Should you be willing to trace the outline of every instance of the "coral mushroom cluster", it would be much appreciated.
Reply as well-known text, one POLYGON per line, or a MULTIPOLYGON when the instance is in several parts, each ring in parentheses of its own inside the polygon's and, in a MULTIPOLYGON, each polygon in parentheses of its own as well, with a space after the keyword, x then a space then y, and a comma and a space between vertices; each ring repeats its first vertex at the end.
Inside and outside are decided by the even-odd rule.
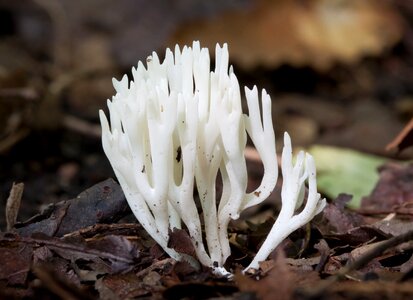
MULTIPOLYGON (((256 86, 252 89, 244 88, 248 107, 248 115, 243 113, 241 94, 238 80, 229 64, 227 44, 216 47, 215 69, 211 71, 208 49, 200 47, 199 42, 194 42, 192 46, 181 49, 177 45, 173 54, 168 48, 162 64, 155 52, 147 58, 147 68, 140 62, 132 71, 133 79, 130 83, 126 75, 119 81, 112 81, 117 93, 108 103, 110 123, 100 110, 103 148, 109 159, 134 214, 143 227, 166 252, 175 259, 193 261, 192 257, 179 253, 168 247, 169 231, 184 225, 189 234, 199 261, 204 265, 213 268, 217 273, 227 274, 223 266, 230 253, 227 228, 231 219, 237 219, 242 211, 265 200, 275 187, 278 175, 275 141, 271 112, 271 98, 264 89, 260 97, 256 86), (260 186, 254 192, 246 193, 248 177, 244 152, 248 135, 263 161, 264 173, 260 186), (221 196, 217 200, 216 183, 218 174, 222 177, 223 189, 221 196), (195 186, 201 207, 202 221, 194 197, 195 186)), ((247 269, 259 267, 258 263, 266 259, 279 243, 292 232, 309 221, 324 208, 325 202, 317 192, 315 165, 311 155, 301 152, 293 164, 291 142, 287 132, 284 137, 284 146, 282 157, 283 184, 282 189, 282 209, 266 240, 247 269), (308 195, 304 203, 306 181, 308 184, 308 195)))

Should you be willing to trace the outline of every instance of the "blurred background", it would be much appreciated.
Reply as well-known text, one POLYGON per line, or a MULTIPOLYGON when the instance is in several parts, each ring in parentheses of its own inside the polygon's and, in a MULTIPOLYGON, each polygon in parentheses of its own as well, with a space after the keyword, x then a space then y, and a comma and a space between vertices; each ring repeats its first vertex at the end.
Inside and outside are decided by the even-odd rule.
MULTIPOLYGON (((106 100, 114 94, 111 79, 130 72, 131 67, 155 51, 162 57, 166 47, 177 45, 191 45, 193 40, 198 40, 212 51, 217 43, 228 43, 231 62, 242 86, 265 88, 272 95, 275 127, 278 137, 287 129, 292 137, 295 146, 327 145, 353 149, 385 158, 394 157, 394 153, 385 151, 385 147, 413 116, 413 1, 397 0, 180 0, 169 1, 157 0, 92 0, 82 1, 60 0, 0 0, 0 228, 4 228, 4 208, 12 182, 24 182, 25 187, 19 219, 24 221, 46 204, 71 198, 92 185, 114 175, 101 148, 98 110, 106 107, 106 100)), ((407 151, 396 159, 409 159, 413 155, 407 151)))

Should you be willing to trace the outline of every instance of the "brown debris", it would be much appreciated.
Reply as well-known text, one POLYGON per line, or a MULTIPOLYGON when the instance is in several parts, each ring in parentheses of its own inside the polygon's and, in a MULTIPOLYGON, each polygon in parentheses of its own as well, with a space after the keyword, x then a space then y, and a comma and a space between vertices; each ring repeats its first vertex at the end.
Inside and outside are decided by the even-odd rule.
POLYGON ((4 280, 10 285, 22 285, 26 283, 27 276, 30 270, 32 257, 32 253, 33 249, 30 245, 18 244, 12 244, 8 247, 4 247, 3 244, 0 248, 0 280, 4 280))
POLYGON ((65 278, 67 276, 62 277, 56 270, 56 266, 48 264, 39 264, 33 268, 34 273, 40 281, 40 285, 47 288, 51 292, 56 296, 62 299, 95 299, 81 288, 71 283, 65 278))
POLYGON ((395 149, 399 152, 413 145, 413 118, 412 118, 394 139, 386 146, 386 150, 388 151, 395 150, 395 149))
POLYGON ((363 211, 374 213, 374 212, 385 213, 398 212, 407 214, 412 212, 411 205, 413 202, 413 187, 412 183, 413 173, 413 164, 389 163, 380 168, 380 179, 373 191, 369 196, 362 199, 361 207, 363 211))
POLYGON ((304 272, 300 274, 300 271, 296 272, 287 262, 285 255, 278 247, 275 258, 272 262, 272 267, 267 276, 258 280, 245 276, 239 272, 235 274, 235 278, 234 279, 241 292, 252 292, 260 299, 266 299, 283 300, 294 299, 293 295, 299 281, 302 283, 306 275, 308 280, 312 276, 308 277, 308 273, 304 272))
POLYGON ((17 184, 13 183, 6 205, 6 214, 7 230, 10 231, 14 226, 16 222, 20 206, 24 188, 24 184, 23 183, 19 183, 17 184))
POLYGON ((335 232, 340 233, 345 233, 361 224, 362 218, 357 214, 349 211, 345 209, 345 205, 352 199, 352 195, 340 194, 332 203, 328 203, 323 212, 324 217, 328 220, 330 225, 331 225, 335 228, 335 232))
POLYGON ((377 55, 393 45, 402 37, 402 23, 397 11, 386 1, 347 1, 344 6, 339 2, 333 2, 326 0, 295 1, 291 0, 276 1, 260 0, 249 10, 232 11, 212 19, 185 24, 176 34, 171 44, 176 43, 183 45, 191 44, 193 40, 200 40, 203 45, 214 49, 216 42, 229 44, 230 57, 238 64, 246 69, 251 69, 257 66, 277 67, 283 64, 290 64, 296 66, 305 66, 309 65, 314 68, 324 70, 329 69, 335 62, 343 62, 349 64, 357 62, 365 55, 377 55))
POLYGON ((174 228, 169 234, 168 247, 173 249, 177 251, 179 253, 188 254, 188 255, 196 257, 195 250, 195 249, 188 234, 185 230, 174 228))
POLYGON ((23 223, 16 224, 16 228, 19 233, 24 236, 29 236, 35 232, 40 232, 52 236, 60 236, 99 223, 112 222, 121 218, 130 212, 122 190, 119 185, 111 179, 107 179, 83 192, 76 198, 51 205, 44 211, 40 214, 23 223))

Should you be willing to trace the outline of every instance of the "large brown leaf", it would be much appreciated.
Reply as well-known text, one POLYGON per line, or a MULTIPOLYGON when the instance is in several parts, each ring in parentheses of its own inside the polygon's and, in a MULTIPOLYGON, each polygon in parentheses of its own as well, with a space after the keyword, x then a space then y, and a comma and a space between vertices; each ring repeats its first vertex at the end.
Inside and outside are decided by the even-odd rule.
POLYGON ((177 32, 173 41, 182 44, 191 44, 193 40, 200 40, 204 46, 214 47, 216 43, 228 42, 230 54, 234 62, 247 69, 259 65, 269 67, 276 67, 282 64, 290 64, 296 66, 309 65, 318 69, 328 69, 334 62, 351 63, 356 62, 365 55, 377 55, 400 39, 402 32, 400 17, 394 9, 382 1, 364 0, 351 0, 347 1, 331 0, 307 0, 303 1, 287 0, 272 1, 268 0, 258 0, 255 6, 249 10, 228 12, 214 19, 210 19, 186 25, 177 32))

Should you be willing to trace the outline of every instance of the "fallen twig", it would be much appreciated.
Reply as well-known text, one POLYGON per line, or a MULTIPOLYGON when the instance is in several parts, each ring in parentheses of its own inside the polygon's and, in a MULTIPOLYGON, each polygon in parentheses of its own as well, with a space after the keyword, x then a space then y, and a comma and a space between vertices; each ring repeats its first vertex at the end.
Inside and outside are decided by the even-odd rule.
POLYGON ((10 194, 7 200, 6 207, 6 212, 7 231, 10 231, 14 226, 16 222, 20 206, 24 188, 24 183, 17 183, 16 185, 14 182, 10 191, 10 194))
POLYGON ((319 286, 311 290, 302 291, 306 298, 307 299, 317 299, 321 297, 334 283, 345 278, 350 273, 362 267, 368 263, 375 258, 383 254, 387 250, 394 247, 406 242, 413 240, 413 230, 412 230, 405 233, 391 238, 379 244, 363 254, 353 261, 349 261, 346 265, 339 269, 335 275, 333 275, 320 284, 319 286))

